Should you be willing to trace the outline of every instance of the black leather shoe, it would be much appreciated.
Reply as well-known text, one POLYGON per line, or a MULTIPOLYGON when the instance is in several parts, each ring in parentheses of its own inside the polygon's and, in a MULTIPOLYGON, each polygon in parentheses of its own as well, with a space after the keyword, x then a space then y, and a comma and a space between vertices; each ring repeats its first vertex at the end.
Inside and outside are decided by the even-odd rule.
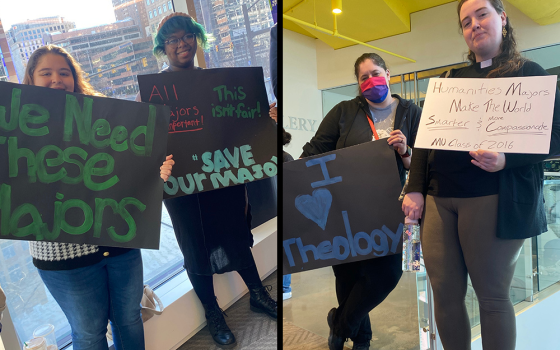
POLYGON ((344 348, 345 338, 341 337, 337 336, 339 335, 334 334, 334 319, 337 308, 332 308, 329 312, 327 317, 327 321, 330 329, 328 341, 328 344, 329 350, 343 350, 344 348))
POLYGON ((369 350, 370 346, 370 342, 368 341, 364 343, 354 343, 352 350, 369 350))
POLYGON ((273 300, 268 292, 272 289, 272 286, 264 286, 260 285, 258 286, 249 286, 250 296, 250 309, 255 312, 264 313, 268 315, 274 319, 277 319, 277 301, 273 300))
POLYGON ((206 304, 202 304, 205 310, 205 318, 206 316, 209 331, 213 339, 217 345, 223 348, 230 348, 235 346, 236 340, 233 334, 227 325, 224 318, 225 312, 219 308, 218 304, 215 303, 210 305, 206 304))

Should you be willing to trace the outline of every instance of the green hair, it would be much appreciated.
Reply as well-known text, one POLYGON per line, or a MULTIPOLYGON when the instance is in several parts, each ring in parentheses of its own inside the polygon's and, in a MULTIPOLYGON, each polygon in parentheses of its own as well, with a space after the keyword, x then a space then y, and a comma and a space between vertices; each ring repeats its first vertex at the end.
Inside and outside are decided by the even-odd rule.
POLYGON ((159 30, 154 40, 154 46, 153 53, 158 56, 165 55, 165 42, 169 37, 172 34, 180 30, 184 30, 186 32, 195 34, 198 45, 203 49, 207 49, 209 47, 208 40, 208 36, 203 26, 195 21, 191 16, 176 16, 167 20, 159 30))

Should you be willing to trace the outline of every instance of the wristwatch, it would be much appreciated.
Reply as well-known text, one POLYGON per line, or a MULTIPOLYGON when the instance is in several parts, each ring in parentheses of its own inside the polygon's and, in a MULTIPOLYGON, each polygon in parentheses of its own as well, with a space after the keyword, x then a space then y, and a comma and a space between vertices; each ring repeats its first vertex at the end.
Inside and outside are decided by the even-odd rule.
POLYGON ((411 156, 412 151, 410 147, 410 146, 407 145, 407 148, 405 153, 400 155, 401 158, 406 158, 411 156))

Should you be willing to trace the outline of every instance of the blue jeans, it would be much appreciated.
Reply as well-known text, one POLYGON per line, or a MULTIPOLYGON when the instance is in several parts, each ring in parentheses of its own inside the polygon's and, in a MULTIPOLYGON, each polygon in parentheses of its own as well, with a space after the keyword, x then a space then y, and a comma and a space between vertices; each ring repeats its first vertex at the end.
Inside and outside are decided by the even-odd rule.
POLYGON ((291 274, 287 274, 289 275, 283 275, 283 293, 286 293, 291 292, 291 274))
POLYGON ((68 320, 72 330, 72 340, 74 350, 108 350, 108 345, 106 337, 108 319, 110 320, 116 350, 145 350, 144 331, 141 316, 141 301, 143 293, 143 268, 140 250, 136 249, 116 257, 106 258, 97 264, 77 269, 52 271, 48 270, 38 270, 40 276, 50 292, 61 308, 68 320))

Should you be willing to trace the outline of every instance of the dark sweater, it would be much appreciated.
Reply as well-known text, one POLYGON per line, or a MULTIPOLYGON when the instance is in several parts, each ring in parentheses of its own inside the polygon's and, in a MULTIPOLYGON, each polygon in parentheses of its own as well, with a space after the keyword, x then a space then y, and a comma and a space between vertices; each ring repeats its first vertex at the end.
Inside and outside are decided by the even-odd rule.
MULTIPOLYGON (((497 237, 511 239, 518 239, 536 236, 547 230, 543 192, 543 161, 547 158, 560 152, 560 91, 557 87, 556 92, 549 154, 527 154, 505 153, 506 164, 504 169, 491 175, 482 174, 477 170, 468 171, 468 175, 464 176, 457 173, 457 169, 463 169, 467 167, 464 163, 469 153, 464 152, 416 149, 413 155, 408 184, 406 193, 417 192, 438 196, 446 196, 453 194, 458 197, 474 197, 493 193, 496 186, 494 182, 497 175, 497 192, 499 196, 497 237), (490 182, 485 185, 481 184, 482 179, 490 182), (457 185, 461 180, 466 183, 457 185), (480 176, 482 178, 468 178, 480 176), (454 184, 459 187, 453 189, 454 184), (451 158, 448 154, 456 156, 451 158), (456 177, 451 180, 450 176, 456 177)), ((452 70, 450 77, 473 78, 480 78, 485 76, 494 66, 482 69, 478 63, 473 65, 456 70, 452 70)), ((528 60, 519 71, 508 76, 522 77, 527 76, 543 76, 548 74, 541 66, 528 60)))
MULTIPOLYGON (((315 135, 307 144, 303 146, 303 152, 301 157, 306 157, 319 154, 372 141, 373 133, 367 119, 370 112, 367 102, 364 97, 357 97, 352 100, 342 102, 333 107, 325 117, 321 123, 315 135)), ((394 127, 395 130, 400 129, 407 139, 407 145, 413 148, 415 141, 421 114, 421 109, 410 100, 406 100, 397 95, 391 95, 399 100, 395 116, 394 127)), ((401 185, 404 185, 406 178, 406 170, 399 154, 395 151, 395 157, 397 164, 400 177, 401 185)))

